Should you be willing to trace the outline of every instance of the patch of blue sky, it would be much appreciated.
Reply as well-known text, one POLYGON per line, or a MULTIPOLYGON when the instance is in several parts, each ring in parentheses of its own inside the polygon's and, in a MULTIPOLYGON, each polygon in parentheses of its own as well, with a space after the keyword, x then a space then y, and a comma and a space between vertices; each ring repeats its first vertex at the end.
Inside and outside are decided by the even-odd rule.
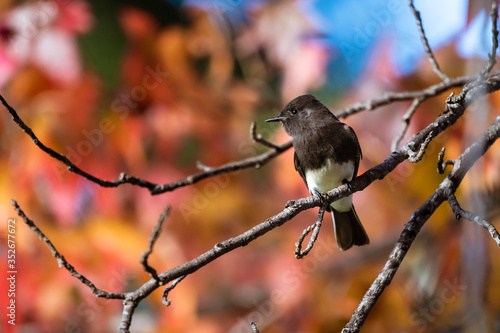
POLYGON ((490 16, 483 10, 473 19, 468 28, 459 39, 457 46, 457 50, 460 55, 465 58, 478 57, 486 59, 489 52, 490 54, 493 45, 491 32, 492 25, 490 16))
MULTIPOLYGON (((395 72, 404 75, 413 72, 425 56, 425 52, 420 37, 415 19, 406 0, 343 1, 339 0, 302 0, 297 4, 313 25, 324 37, 324 41, 332 50, 333 56, 331 60, 329 71, 335 79, 331 84, 332 88, 343 86, 352 82, 365 68, 369 64, 370 56, 374 54, 381 45, 388 47, 390 62, 395 72)), ((420 11, 425 31, 431 48, 436 49, 450 42, 466 29, 468 0, 455 0, 452 5, 447 0, 415 0, 414 5, 420 11)))

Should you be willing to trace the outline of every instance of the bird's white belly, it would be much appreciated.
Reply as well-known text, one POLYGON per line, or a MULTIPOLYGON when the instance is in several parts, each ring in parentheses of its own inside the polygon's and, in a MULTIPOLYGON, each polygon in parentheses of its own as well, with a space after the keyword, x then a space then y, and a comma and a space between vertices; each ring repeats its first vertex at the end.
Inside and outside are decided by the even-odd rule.
MULTIPOLYGON (((326 163, 322 168, 305 171, 305 175, 309 191, 313 195, 315 195, 315 191, 324 192, 331 190, 343 184, 343 180, 347 179, 348 181, 352 180, 354 172, 354 162, 347 162, 339 164, 334 162, 329 158, 326 163)), ((334 209, 341 212, 345 212, 350 210, 352 206, 352 196, 349 196, 336 201, 331 204, 334 209)))

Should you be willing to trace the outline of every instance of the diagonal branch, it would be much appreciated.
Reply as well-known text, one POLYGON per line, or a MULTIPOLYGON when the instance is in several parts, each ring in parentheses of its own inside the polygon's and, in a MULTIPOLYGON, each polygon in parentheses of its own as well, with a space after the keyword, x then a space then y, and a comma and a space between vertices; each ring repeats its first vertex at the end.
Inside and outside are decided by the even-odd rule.
POLYGON ((152 267, 148 263, 148 257, 152 252, 154 244, 159 236, 162 226, 166 218, 169 214, 170 210, 170 206, 166 206, 159 218, 157 224, 153 230, 148 242, 149 243, 147 251, 143 252, 140 262, 146 272, 148 272, 154 279, 158 281, 161 286, 161 283, 158 278, 157 271, 152 267))
POLYGON ((97 297, 101 297, 109 299, 124 299, 126 294, 120 293, 112 293, 106 292, 96 287, 93 283, 80 273, 70 264, 67 261, 58 251, 49 239, 35 224, 32 220, 28 218, 15 200, 12 200, 12 204, 14 207, 17 213, 23 220, 26 225, 28 225, 47 246, 50 250, 52 254, 57 260, 59 268, 63 267, 73 276, 88 287, 97 297))
POLYGON ((58 160, 67 165, 68 170, 77 174, 103 187, 116 187, 125 183, 130 183, 138 186, 145 187, 151 190, 155 189, 157 185, 153 183, 134 177, 122 173, 118 180, 110 181, 100 179, 80 169, 66 157, 62 154, 58 153, 49 147, 42 143, 34 133, 30 127, 25 124, 14 109, 8 104, 4 98, 0 94, 0 101, 7 109, 16 124, 31 138, 35 145, 50 156, 58 160))
POLYGON ((415 17, 419 32, 425 51, 433 69, 436 74, 440 77, 442 81, 448 81, 449 77, 443 73, 438 64, 435 58, 431 49, 423 27, 421 16, 419 11, 414 7, 413 0, 409 0, 409 5, 413 14, 415 17))
MULTIPOLYGON (((481 78, 481 75, 475 74, 453 78, 439 83, 418 91, 396 92, 386 92, 380 97, 378 97, 361 102, 355 103, 345 108, 335 112, 336 116, 342 119, 362 111, 371 111, 379 107, 395 102, 413 100, 420 97, 422 101, 438 95, 452 88, 461 86, 481 78)), ((491 72, 491 75, 495 75, 500 73, 500 71, 491 72)))
POLYGON ((396 137, 393 141, 391 145, 391 151, 393 151, 397 150, 397 148, 400 142, 406 133, 407 130, 409 126, 410 120, 413 115, 423 100, 422 98, 415 98, 412 103, 410 107, 407 111, 402 117, 403 125, 400 131, 396 137))
POLYGON ((367 292, 349 322, 342 331, 344 333, 351 333, 358 332, 382 293, 392 280, 415 238, 418 233, 424 224, 439 206, 455 192, 468 171, 472 166, 491 146, 496 141, 500 135, 500 115, 476 142, 467 149, 457 160, 452 170, 446 179, 441 183, 437 189, 414 213, 405 227, 399 238, 384 267, 367 292))
POLYGON ((153 196, 154 195, 172 191, 178 188, 191 185, 205 179, 219 175, 249 168, 260 168, 278 155, 292 147, 292 142, 290 141, 280 145, 277 145, 278 149, 273 149, 259 155, 238 161, 228 163, 218 167, 209 168, 208 171, 193 174, 184 179, 161 185, 155 185, 155 188, 149 190, 153 196))
POLYGON ((68 170, 77 174, 92 182, 104 187, 117 187, 126 183, 146 188, 154 195, 172 191, 178 188, 191 185, 207 178, 216 176, 218 175, 252 167, 257 168, 265 164, 281 153, 292 147, 291 141, 280 145, 276 145, 276 148, 262 154, 235 162, 231 162, 218 167, 210 168, 203 172, 193 174, 184 179, 161 185, 122 173, 117 180, 104 180, 96 177, 86 172, 79 168, 66 157, 43 144, 34 133, 23 121, 18 115, 16 111, 4 99, 0 94, 0 101, 7 109, 11 115, 15 123, 30 137, 37 147, 55 159, 67 165, 68 170))
POLYGON ((489 222, 483 218, 471 212, 464 210, 460 205, 457 199, 454 194, 450 194, 447 199, 457 219, 463 218, 472 222, 474 222, 480 226, 488 230, 491 236, 500 248, 500 235, 496 228, 489 222))

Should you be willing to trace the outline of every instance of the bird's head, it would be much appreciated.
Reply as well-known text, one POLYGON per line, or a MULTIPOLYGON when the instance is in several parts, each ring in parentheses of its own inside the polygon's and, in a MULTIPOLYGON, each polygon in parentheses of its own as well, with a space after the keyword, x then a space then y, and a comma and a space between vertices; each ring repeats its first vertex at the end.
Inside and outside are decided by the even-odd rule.
POLYGON ((266 122, 281 122, 287 134, 293 137, 296 136, 305 131, 307 133, 313 130, 317 127, 320 127, 327 122, 338 121, 336 117, 332 114, 328 108, 324 105, 312 94, 308 94, 297 97, 288 103, 277 116, 266 120, 266 122))

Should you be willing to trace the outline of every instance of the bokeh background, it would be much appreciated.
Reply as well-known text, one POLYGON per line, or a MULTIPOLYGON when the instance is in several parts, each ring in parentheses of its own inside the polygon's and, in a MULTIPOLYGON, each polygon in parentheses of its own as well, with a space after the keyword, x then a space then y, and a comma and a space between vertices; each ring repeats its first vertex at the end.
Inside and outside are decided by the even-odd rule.
MULTIPOLYGON (((28 1, 3 0, 0 4, 0 92, 44 143, 72 160, 78 167, 102 179, 116 179, 122 171, 157 183, 168 183, 197 172, 197 160, 210 167, 262 153, 267 149, 251 142, 249 125, 256 120, 258 133, 277 144, 290 140, 279 125, 264 123, 292 98, 307 92, 313 92, 334 111, 389 91, 419 90, 439 82, 427 60, 407 1, 264 1, 228 0, 72 1, 62 0, 28 1)), ((220 176, 158 196, 150 196, 147 190, 128 185, 113 189, 102 188, 66 170, 65 166, 46 155, 16 126, 3 106, 0 112, 0 233, 2 309, 6 300, 7 220, 17 220, 17 326, 11 328, 2 317, 2 329, 18 332, 114 332, 118 327, 122 306, 121 301, 98 299, 56 262, 45 245, 20 221, 9 201, 14 198, 72 265, 104 291, 122 292, 135 289, 150 278, 138 263, 152 229, 166 204, 173 206, 150 261, 161 272, 199 256, 219 242, 241 233, 282 210, 288 200, 310 195, 293 167, 292 149, 262 167, 220 176)), ((340 332, 383 265, 405 223, 445 176, 436 173, 437 153, 446 145, 446 158, 457 158, 497 116, 498 92, 478 101, 455 126, 432 141, 423 160, 419 164, 404 163, 385 179, 354 195, 356 209, 371 239, 371 245, 340 252, 334 243, 331 217, 327 215, 313 252, 299 261, 293 255, 298 235, 316 219, 317 209, 309 210, 245 247, 233 251, 184 279, 170 294, 171 307, 161 304, 161 289, 142 302, 133 319, 132 332, 252 332, 249 323, 255 321, 262 332, 340 332)), ((445 204, 426 223, 389 288, 383 294, 365 324, 364 332, 500 332, 500 253, 487 232, 469 222, 457 221, 445 204)), ((421 13, 429 41, 444 72, 453 77, 480 71, 492 46, 487 1, 414 1, 421 13)), ((390 144, 402 126, 401 118, 411 102, 399 102, 345 119, 358 134, 364 156, 360 166, 360 174, 384 160, 390 153, 390 144)), ((500 160, 498 143, 469 173, 457 194, 464 207, 498 222, 500 160)), ((403 143, 441 113, 450 91, 424 102, 413 117, 403 143)))

